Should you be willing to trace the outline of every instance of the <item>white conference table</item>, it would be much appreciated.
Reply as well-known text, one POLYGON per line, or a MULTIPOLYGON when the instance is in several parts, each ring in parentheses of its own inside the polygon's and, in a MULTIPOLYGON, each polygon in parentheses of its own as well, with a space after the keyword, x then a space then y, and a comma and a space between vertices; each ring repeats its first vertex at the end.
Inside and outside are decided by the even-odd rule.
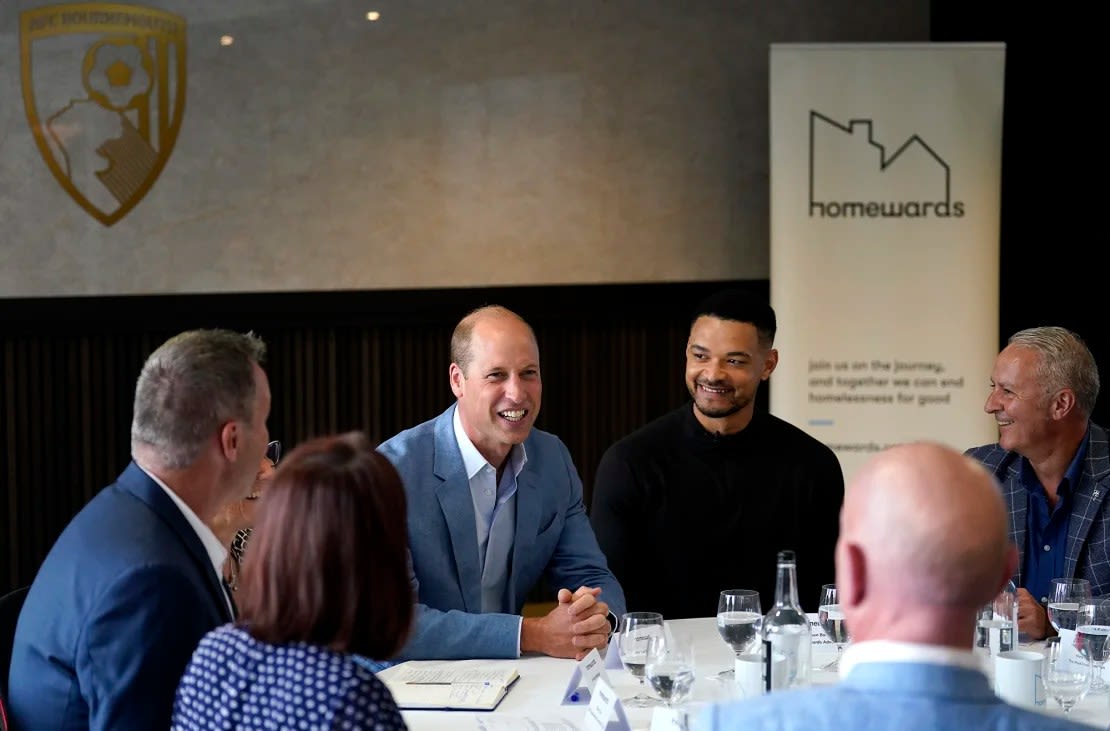
MULTIPOLYGON (((453 711, 403 711, 404 719, 412 731, 462 731, 481 728, 479 721, 483 717, 499 724, 499 728, 528 728, 520 719, 528 718, 538 722, 564 721, 574 728, 580 728, 587 707, 579 705, 561 705, 562 696, 575 669, 575 661, 530 655, 516 660, 485 660, 483 664, 517 665, 520 677, 495 711, 488 713, 453 711)), ((695 646, 697 677, 688 706, 695 712, 708 703, 737 698, 732 684, 716 681, 715 674, 733 666, 734 655, 717 633, 715 617, 667 621, 673 634, 691 637, 695 646)), ((1073 720, 1103 729, 1110 725, 1110 695, 1104 693, 1088 696, 1070 713, 1073 720)), ((814 644, 811 685, 826 685, 838 682, 837 673, 819 669, 836 655, 832 644, 814 644)), ((617 693, 623 698, 635 695, 640 682, 625 670, 609 668, 607 674, 617 693)), ((633 729, 649 729, 653 709, 625 708, 633 729)), ((1049 715, 1062 716, 1062 711, 1049 699, 1044 712, 1049 715)))

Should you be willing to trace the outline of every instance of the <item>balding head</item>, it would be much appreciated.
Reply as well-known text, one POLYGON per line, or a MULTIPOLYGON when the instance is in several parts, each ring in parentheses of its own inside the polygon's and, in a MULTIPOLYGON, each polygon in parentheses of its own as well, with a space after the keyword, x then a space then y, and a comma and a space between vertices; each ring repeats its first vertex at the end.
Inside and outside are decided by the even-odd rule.
POLYGON ((994 480, 979 464, 944 446, 928 442, 893 447, 872 458, 851 481, 845 493, 837 555, 837 577, 855 639, 891 639, 970 647, 974 611, 995 596, 1014 568, 1016 553, 1008 540, 1004 505, 994 480))

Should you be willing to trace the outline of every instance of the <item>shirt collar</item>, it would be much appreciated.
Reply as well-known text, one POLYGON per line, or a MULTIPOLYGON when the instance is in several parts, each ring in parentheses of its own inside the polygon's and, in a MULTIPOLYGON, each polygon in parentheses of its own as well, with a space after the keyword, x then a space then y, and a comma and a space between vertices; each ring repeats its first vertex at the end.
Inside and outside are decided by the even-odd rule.
POLYGON ((160 479, 139 464, 140 469, 158 485, 169 497, 179 509, 202 543, 216 572, 217 577, 223 577, 223 565, 227 555, 227 550, 222 545, 214 533, 177 494, 160 479))
POLYGON ((854 667, 859 664, 879 662, 892 663, 915 663, 952 666, 981 671, 982 667, 979 658, 970 651, 935 645, 879 640, 849 644, 839 664, 840 678, 846 678, 854 667))
MULTIPOLYGON (((462 426, 458 408, 456 407, 453 414, 453 427, 455 438, 460 450, 468 480, 472 479, 486 466, 493 467, 481 454, 473 444, 462 426)), ((512 469, 514 477, 520 474, 527 462, 527 456, 524 444, 513 445, 509 455, 509 463, 512 469)))

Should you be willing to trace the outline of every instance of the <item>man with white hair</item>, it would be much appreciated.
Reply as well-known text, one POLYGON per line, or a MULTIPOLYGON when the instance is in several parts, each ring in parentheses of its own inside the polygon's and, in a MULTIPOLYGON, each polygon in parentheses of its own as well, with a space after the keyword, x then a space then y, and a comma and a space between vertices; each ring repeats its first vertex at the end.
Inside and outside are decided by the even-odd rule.
POLYGON ((1009 514, 1009 532, 1020 553, 1013 581, 1018 588, 1018 629, 1037 640, 1052 632, 1045 615, 1052 578, 1087 578, 1096 597, 1110 593, 1110 545, 1110 446, 1107 431, 1090 420, 1099 392, 1099 372, 1092 354, 1077 334, 1060 327, 1037 327, 1015 333, 997 357, 991 377, 991 388, 983 409, 998 423, 999 442, 968 450, 968 455, 982 462, 1000 483, 1009 514))
POLYGON ((704 728, 716 730, 832 730, 947 731, 951 729, 1064 731, 1084 728, 1074 722, 1009 706, 995 695, 971 650, 976 611, 995 596, 1009 578, 1016 562, 1016 551, 1007 538, 1004 505, 994 481, 980 465, 946 446, 917 442, 888 449, 869 460, 849 484, 842 510, 836 556, 836 574, 840 600, 853 640, 840 662, 841 682, 834 686, 773 693, 756 699, 711 707, 702 719, 704 728))

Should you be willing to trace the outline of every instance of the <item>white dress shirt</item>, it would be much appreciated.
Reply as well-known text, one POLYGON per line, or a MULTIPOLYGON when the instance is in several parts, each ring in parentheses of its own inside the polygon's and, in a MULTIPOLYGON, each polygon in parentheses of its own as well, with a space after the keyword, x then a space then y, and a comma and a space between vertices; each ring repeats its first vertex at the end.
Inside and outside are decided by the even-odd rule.
MULTIPOLYGON (((169 497, 178 508, 200 540, 206 551, 222 587, 223 565, 227 557, 227 550, 221 543, 209 526, 197 516, 193 510, 171 489, 155 475, 150 472, 140 465, 138 465, 169 497)), ((230 599, 225 588, 223 594, 231 617, 235 614, 230 599)))
POLYGON ((913 643, 882 640, 875 640, 850 644, 841 659, 839 665, 839 675, 843 680, 857 664, 880 662, 887 663, 920 663, 960 667, 982 672, 980 659, 969 650, 959 650, 950 647, 913 643))

